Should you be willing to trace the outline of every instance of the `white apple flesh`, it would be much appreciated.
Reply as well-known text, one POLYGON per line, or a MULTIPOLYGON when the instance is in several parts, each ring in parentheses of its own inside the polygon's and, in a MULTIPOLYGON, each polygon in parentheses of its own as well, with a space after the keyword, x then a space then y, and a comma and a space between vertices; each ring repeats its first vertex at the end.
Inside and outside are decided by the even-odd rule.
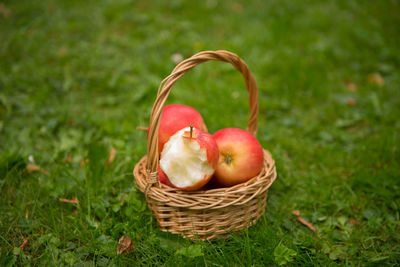
POLYGON ((196 190, 200 188, 210 180, 215 171, 218 160, 218 148, 216 143, 210 134, 201 131, 194 128, 191 132, 190 126, 182 129, 170 137, 169 141, 165 144, 161 154, 160 167, 165 174, 172 185, 178 188, 189 191, 196 190))

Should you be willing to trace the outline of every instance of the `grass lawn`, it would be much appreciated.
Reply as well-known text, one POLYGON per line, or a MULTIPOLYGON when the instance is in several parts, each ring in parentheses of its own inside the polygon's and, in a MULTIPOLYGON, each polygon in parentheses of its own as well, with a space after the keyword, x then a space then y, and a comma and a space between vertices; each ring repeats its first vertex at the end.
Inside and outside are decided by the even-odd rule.
MULTIPOLYGON (((83 266, 165 265, 171 266, 264 266, 285 264, 314 266, 355 265, 400 265, 400 3, 396 1, 237 1, 110 1, 6 1, 0 4, 0 265, 83 266), (238 54, 248 64, 258 83, 260 111, 258 141, 271 152, 276 162, 278 177, 270 189, 266 213, 255 226, 226 240, 203 242, 186 240, 178 236, 160 231, 146 206, 145 199, 134 183, 132 173, 134 166, 146 152, 146 135, 135 127, 147 125, 159 83, 176 66, 170 56, 179 54, 186 58, 199 51, 225 49, 238 54), (125 235, 133 241, 136 252, 116 255, 118 239, 125 235), (298 209, 303 217, 317 229, 312 232, 291 213, 298 209), (111 148, 117 149, 112 164, 106 164, 111 148), (32 171, 32 163, 43 169, 32 171), (61 199, 74 200, 70 204, 61 199)), ((167 102, 192 105, 202 114, 211 133, 226 127, 246 127, 248 113, 247 95, 241 75, 229 63, 209 62, 195 68, 178 81, 167 102)))

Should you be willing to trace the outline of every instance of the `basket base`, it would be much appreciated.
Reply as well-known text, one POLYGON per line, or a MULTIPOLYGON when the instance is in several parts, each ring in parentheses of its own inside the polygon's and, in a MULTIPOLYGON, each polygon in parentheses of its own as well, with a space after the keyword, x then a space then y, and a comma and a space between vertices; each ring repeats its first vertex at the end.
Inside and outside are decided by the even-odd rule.
MULTIPOLYGON (((147 199, 148 206, 158 223, 160 230, 182 235, 183 237, 193 239, 210 240, 220 237, 224 237, 234 232, 245 229, 256 222, 265 212, 268 189, 276 178, 276 171, 274 162, 269 152, 264 149, 264 164, 261 173, 257 176, 242 184, 227 188, 222 188, 189 192, 169 187, 159 183, 148 190, 147 199)), ((142 192, 144 192, 147 185, 146 157, 145 155, 135 167, 134 172, 135 181, 142 192)))
POLYGON ((156 218, 160 230, 177 234, 189 239, 198 240, 210 240, 220 238, 225 238, 232 234, 245 229, 255 224, 265 211, 267 194, 266 193, 262 199, 254 199, 248 203, 248 205, 241 207, 237 206, 233 208, 229 207, 225 209, 208 211, 204 212, 196 210, 186 210, 184 209, 173 212, 161 213, 159 207, 154 206, 149 207, 153 212, 153 214, 159 214, 156 218), (232 213, 235 213, 235 217, 232 217, 232 213))

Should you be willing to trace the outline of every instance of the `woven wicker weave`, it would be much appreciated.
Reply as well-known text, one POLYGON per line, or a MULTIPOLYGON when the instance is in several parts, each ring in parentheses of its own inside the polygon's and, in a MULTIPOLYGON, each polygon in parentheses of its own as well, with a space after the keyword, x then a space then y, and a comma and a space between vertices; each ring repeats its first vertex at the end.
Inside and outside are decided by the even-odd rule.
POLYGON ((264 150, 264 164, 261 173, 245 183, 226 188, 222 188, 189 192, 169 187, 158 182, 158 166, 159 162, 158 143, 158 129, 163 106, 175 82, 191 69, 203 62, 210 60, 229 62, 243 75, 249 96, 250 115, 247 130, 255 136, 257 131, 258 100, 258 91, 256 83, 246 64, 236 55, 227 51, 219 50, 217 51, 205 51, 197 54, 179 63, 168 77, 161 82, 154 105, 152 109, 149 128, 147 156, 143 157, 135 167, 133 172, 136 183, 141 191, 145 193, 148 206, 156 219, 161 230, 179 234, 185 237, 196 239, 210 240, 247 227, 264 214, 268 189, 276 178, 276 173, 274 161, 268 151, 264 150))

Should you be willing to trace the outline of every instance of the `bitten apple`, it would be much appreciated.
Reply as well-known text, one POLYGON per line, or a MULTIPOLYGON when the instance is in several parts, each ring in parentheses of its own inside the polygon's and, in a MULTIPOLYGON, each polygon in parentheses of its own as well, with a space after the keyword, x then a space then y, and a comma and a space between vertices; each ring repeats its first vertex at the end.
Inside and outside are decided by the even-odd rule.
POLYGON ((219 162, 213 179, 215 183, 224 186, 231 186, 242 183, 259 174, 263 165, 263 150, 260 144, 254 136, 248 132, 244 130, 236 128, 228 128, 217 131, 213 136, 217 143, 219 150, 219 162))
POLYGON ((160 182, 170 187, 175 187, 170 181, 169 179, 166 175, 159 166, 158 168, 158 178, 160 182))
POLYGON ((169 139, 173 135, 178 131, 189 125, 194 125, 192 126, 204 132, 207 132, 207 128, 202 117, 198 111, 189 106, 178 104, 172 104, 164 107, 161 117, 158 134, 158 149, 159 153, 161 153, 165 144, 169 139))
POLYGON ((171 136, 168 142, 166 142, 160 158, 160 168, 167 177, 159 176, 160 181, 169 181, 174 187, 182 189, 182 190, 191 191, 199 189, 209 181, 214 173, 218 163, 219 152, 217 144, 211 135, 192 127, 186 127, 171 136))

